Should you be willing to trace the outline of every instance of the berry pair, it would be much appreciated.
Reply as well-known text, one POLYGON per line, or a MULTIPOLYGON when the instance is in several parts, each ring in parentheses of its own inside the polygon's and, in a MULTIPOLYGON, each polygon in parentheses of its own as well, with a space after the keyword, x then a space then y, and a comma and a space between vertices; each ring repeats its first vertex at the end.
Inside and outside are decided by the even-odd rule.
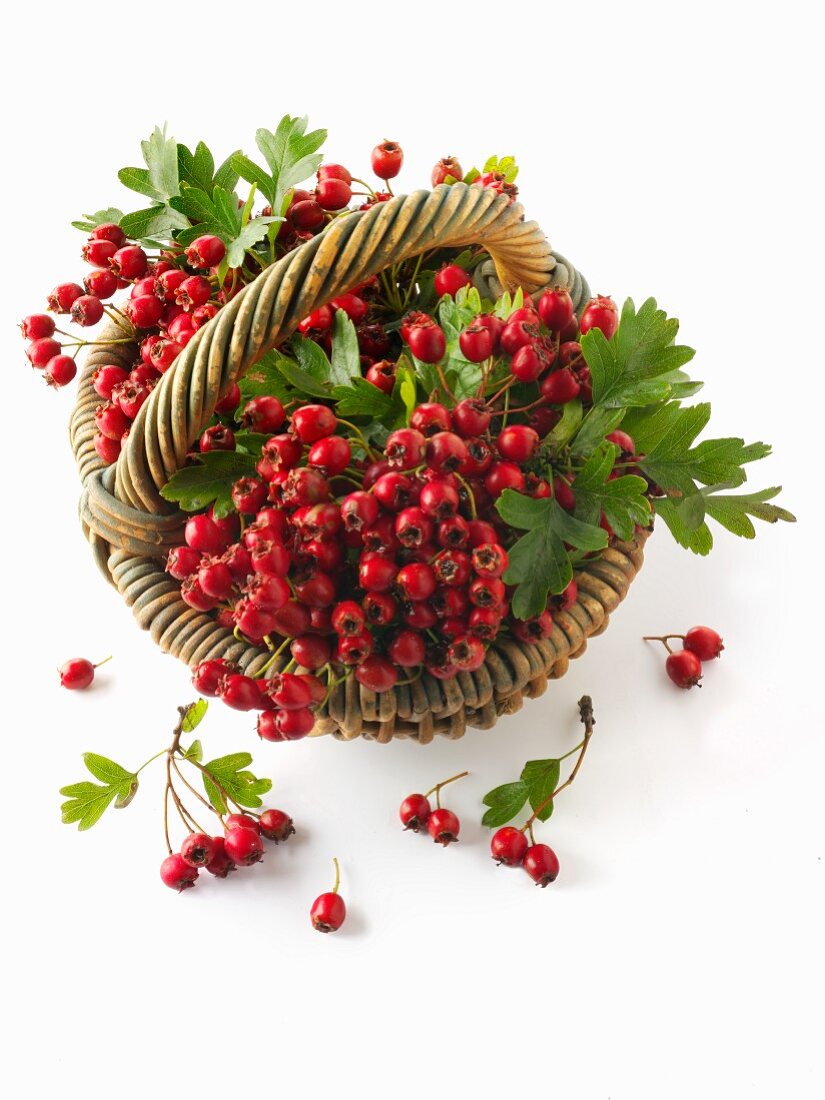
POLYGON ((725 647, 719 633, 707 626, 692 627, 686 634, 670 634, 662 636, 645 636, 644 641, 661 641, 668 652, 665 664, 666 673, 676 686, 683 689, 699 686, 703 671, 702 663, 718 658, 725 647), (669 643, 671 639, 682 640, 683 650, 673 651, 669 643))
POLYGON ((440 791, 446 785, 466 776, 469 773, 465 771, 437 784, 425 794, 411 794, 404 799, 399 810, 399 815, 405 830, 421 833, 425 828, 434 841, 445 847, 451 843, 457 842, 460 829, 460 820, 454 812, 442 807, 440 803, 440 791), (429 798, 435 793, 436 798, 436 809, 432 808, 429 798))
POLYGON ((545 887, 556 879, 559 871, 559 861, 553 850, 545 844, 539 843, 530 844, 525 831, 512 826, 503 826, 491 837, 491 856, 498 864, 510 867, 522 867, 538 886, 545 887))
POLYGON ((160 872, 163 883, 178 892, 194 886, 202 868, 218 878, 226 878, 231 871, 257 863, 262 859, 264 851, 264 838, 278 843, 287 839, 295 831, 292 819, 282 811, 269 808, 259 815, 243 814, 229 814, 224 821, 225 835, 211 836, 201 832, 191 833, 184 840, 179 851, 170 853, 162 862, 160 872))

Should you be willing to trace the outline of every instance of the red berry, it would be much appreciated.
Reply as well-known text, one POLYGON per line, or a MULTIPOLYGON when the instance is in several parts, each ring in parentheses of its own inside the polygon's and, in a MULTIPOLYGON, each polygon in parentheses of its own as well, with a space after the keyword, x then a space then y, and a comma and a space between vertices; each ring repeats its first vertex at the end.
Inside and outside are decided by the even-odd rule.
POLYGON ((524 475, 519 466, 512 462, 504 461, 494 463, 484 480, 484 486, 493 498, 497 498, 506 489, 513 489, 519 492, 523 492, 525 485, 524 475))
POLYGON ((331 648, 329 639, 317 635, 307 634, 294 638, 290 647, 291 655, 300 666, 313 670, 321 668, 329 662, 331 655, 331 648))
POLYGON ((501 577, 508 567, 508 556, 506 551, 500 544, 481 544, 472 550, 472 567, 480 577, 496 578, 501 577))
POLYGON ((395 178, 400 172, 403 162, 403 152, 401 148, 396 142, 386 140, 374 148, 371 155, 371 166, 373 171, 378 178, 385 181, 395 178))
POLYGON ((348 184, 352 184, 352 178, 351 174, 347 168, 339 164, 333 163, 321 165, 317 172, 317 176, 318 180, 334 179, 343 181, 348 184))
POLYGON ((250 829, 255 832, 260 832, 260 825, 257 819, 245 814, 234 813, 227 816, 224 821, 225 829, 230 830, 240 828, 250 829))
POLYGON ((379 506, 373 494, 358 490, 349 494, 341 501, 340 510, 344 526, 347 531, 361 531, 371 526, 378 519, 379 506))
POLYGON ((264 739, 297 740, 304 738, 312 731, 315 721, 312 711, 306 707, 292 710, 281 710, 274 712, 273 726, 278 735, 274 738, 263 731, 269 723, 263 721, 271 712, 265 712, 258 724, 258 732, 264 739))
POLYGON ((370 366, 367 371, 365 376, 366 380, 384 393, 391 394, 395 387, 396 364, 388 360, 382 360, 370 366))
POLYGON ((413 428, 403 428, 390 433, 385 444, 385 453, 388 463, 392 466, 402 470, 409 470, 419 465, 423 462, 427 445, 427 440, 421 432, 413 428))
POLYGON ((66 283, 57 285, 48 295, 47 300, 49 309, 56 313, 68 314, 74 302, 84 293, 84 288, 75 283, 66 283))
POLYGON ((389 644, 387 650, 389 656, 395 664, 403 668, 409 668, 417 666, 423 663, 425 655, 425 643, 423 637, 417 630, 406 629, 398 632, 389 644))
POLYGON ((334 413, 327 406, 315 404, 300 406, 292 415, 291 430, 303 444, 312 444, 325 437, 333 435, 337 426, 337 421, 334 413))
POLYGON ((386 592, 391 588, 395 580, 397 568, 392 560, 377 553, 370 552, 362 555, 359 564, 358 582, 361 588, 368 592, 386 592))
POLYGON ((64 663, 59 670, 60 682, 61 686, 70 690, 82 690, 88 688, 94 680, 96 666, 89 660, 82 658, 72 658, 64 663))
POLYGON ((122 247, 126 240, 126 235, 119 225, 112 223, 102 223, 91 229, 90 238, 110 241, 119 247, 122 247))
POLYGON ((417 406, 413 411, 410 418, 410 427, 428 438, 441 431, 450 431, 452 424, 450 413, 444 405, 433 402, 426 402, 417 406))
POLYGON ((432 812, 429 800, 422 794, 411 794, 402 801, 399 811, 399 816, 405 830, 410 830, 417 833, 425 828, 432 812))
POLYGON ((548 358, 538 346, 526 345, 519 348, 513 355, 511 362, 511 371, 514 377, 520 381, 526 383, 534 382, 549 365, 548 358))
POLYGON ((146 254, 140 246, 134 245, 127 245, 118 249, 109 262, 111 270, 121 279, 132 281, 143 277, 146 273, 148 266, 148 262, 146 254))
POLYGON ((346 181, 334 178, 326 178, 319 180, 315 190, 316 200, 323 209, 329 211, 338 211, 347 206, 352 196, 351 187, 346 181))
POLYGON ((617 305, 610 297, 598 296, 591 300, 585 308, 580 319, 579 328, 583 335, 593 328, 600 329, 608 341, 612 338, 616 331, 619 321, 617 305))
POLYGON ((554 332, 560 332, 568 326, 574 317, 574 306, 567 288, 557 287, 543 293, 540 297, 537 304, 539 314, 544 324, 554 332))
POLYGON ((500 628, 502 617, 497 609, 474 607, 469 616, 468 623, 468 632, 484 640, 491 641, 496 637, 500 628))
POLYGON ((441 808, 437 808, 431 813, 427 822, 428 832, 435 842, 445 846, 457 841, 460 830, 460 822, 456 814, 449 810, 441 808))
POLYGON ((430 468, 441 473, 450 473, 456 471, 467 461, 468 455, 467 447, 463 439, 458 435, 450 431, 437 432, 426 441, 426 461, 430 468))
POLYGON ((447 653, 448 661, 460 670, 469 672, 477 670, 484 662, 485 656, 485 648, 478 635, 460 634, 448 646, 447 653))
POLYGON ((708 661, 719 657, 724 648, 721 636, 714 629, 704 626, 698 626, 690 629, 685 635, 683 641, 684 649, 693 653, 702 661, 708 661))
POLYGON ((55 330, 55 320, 47 314, 33 314, 24 318, 20 326, 24 338, 31 340, 36 340, 51 337, 55 330))
POLYGON ((197 691, 203 695, 213 697, 218 695, 222 680, 227 676, 237 671, 235 665, 223 659, 213 659, 200 662, 193 670, 192 682, 197 691))
POLYGON ((251 399, 246 404, 240 420, 243 426, 255 432, 267 434, 274 433, 280 429, 284 422, 286 414, 282 404, 276 397, 269 395, 262 395, 251 399))
POLYGON ((118 281, 114 273, 109 270, 96 269, 85 276, 83 282, 86 293, 102 299, 109 299, 118 288, 118 281))
POLYGON ((366 617, 361 605, 351 600, 347 600, 338 604, 332 612, 331 624, 335 632, 340 635, 354 635, 359 634, 363 631, 366 624, 366 617))
POLYGON ((432 170, 431 177, 431 185, 435 187, 445 182, 448 177, 455 181, 461 181, 463 177, 463 170, 460 164, 455 157, 449 156, 439 160, 432 170))
POLYGON ((433 364, 440 362, 444 357, 446 350, 446 339, 442 328, 430 318, 426 318, 426 320, 414 323, 409 329, 406 337, 410 350, 415 358, 424 363, 433 364))
POLYGON ((491 329, 477 323, 473 323, 462 331, 459 336, 459 347, 464 358, 471 362, 476 363, 484 361, 493 354, 495 347, 495 337, 491 329))
POLYGON ((303 230, 312 230, 321 226, 325 220, 324 211, 320 204, 313 199, 304 199, 289 206, 288 215, 294 227, 303 230))
POLYGON ((566 368, 562 368, 546 375, 540 383, 540 392, 551 404, 565 404, 578 396, 581 390, 581 385, 572 370, 566 368))
POLYGON ((531 428, 525 425, 511 425, 502 430, 496 440, 496 445, 501 456, 506 459, 521 464, 525 463, 534 455, 539 443, 538 434, 531 428))
POLYGON ((82 249, 82 257, 84 261, 97 268, 108 268, 109 262, 119 248, 116 244, 107 240, 90 238, 82 249))
MULTIPOLYGON (((237 383, 232 383, 228 389, 216 404, 215 408, 215 412, 221 415, 230 415, 234 413, 240 403, 242 396, 240 388, 237 383)), ((169 363, 164 362, 163 366, 157 364, 159 369, 166 370, 171 363, 171 359, 169 363)), ((181 350, 176 348, 175 355, 181 350)))
POLYGON ((180 856, 187 865, 196 868, 206 866, 212 861, 216 854, 215 838, 209 836, 203 833, 192 833, 183 841, 180 851, 180 856))
POLYGON ((161 864, 160 873, 163 883, 169 887, 175 889, 179 892, 194 885, 199 873, 199 869, 187 863, 179 853, 174 853, 166 857, 161 864))
POLYGON ((339 636, 335 655, 335 659, 347 665, 357 666, 372 654, 373 644, 373 637, 367 630, 359 634, 343 636, 339 636))
POLYGON ((259 861, 263 857, 264 846, 258 831, 247 828, 239 828, 235 827, 228 830, 224 839, 225 855, 234 863, 239 866, 250 866, 259 861))
POLYGON ((458 492, 452 483, 446 479, 437 479, 427 483, 422 487, 419 497, 419 505, 426 514, 440 521, 445 520, 457 514, 460 502, 458 492))
POLYGON ((510 318, 501 332, 500 343, 502 351, 513 357, 522 347, 533 345, 539 336, 539 325, 530 320, 510 318))
POLYGON ((258 681, 239 673, 231 673, 221 681, 218 693, 221 700, 233 709, 247 711, 261 708, 263 703, 263 697, 258 681))
POLYGON ((226 247, 224 243, 219 237, 212 235, 205 235, 195 239, 186 250, 187 261, 191 267, 201 270, 206 270, 219 265, 226 255, 226 247))
POLYGON ((469 274, 459 266, 455 264, 449 264, 440 268, 436 273, 434 279, 435 291, 439 297, 446 295, 455 296, 459 290, 471 284, 472 280, 469 274))
POLYGON ((102 301, 93 295, 83 294, 75 299, 70 310, 72 322, 84 327, 89 327, 98 323, 103 315, 104 309, 102 301))
POLYGON ((695 652, 687 649, 668 654, 665 666, 667 674, 676 686, 684 689, 688 689, 699 684, 702 677, 702 662, 695 652))
POLYGON ((497 830, 491 839, 491 856, 498 864, 513 867, 521 865, 528 848, 528 839, 522 831, 512 826, 506 826, 497 830))
POLYGON ((93 445, 98 456, 105 464, 111 464, 117 461, 121 450, 122 445, 121 440, 114 440, 110 439, 98 431, 93 435, 93 445))
POLYGON ((327 933, 337 931, 344 922, 346 915, 346 907, 344 901, 337 892, 329 892, 321 895, 314 901, 310 911, 310 916, 313 928, 320 932, 327 933))
POLYGON ((226 563, 220 559, 208 558, 202 561, 198 573, 198 581, 202 590, 208 596, 221 601, 230 599, 233 586, 233 577, 226 563))
POLYGON ((635 454, 635 442, 629 434, 620 430, 614 430, 605 437, 607 441, 617 445, 624 456, 631 456, 635 454))
POLYGON ((187 546, 179 546, 170 550, 166 563, 166 571, 177 580, 182 580, 196 572, 200 565, 201 555, 199 551, 187 546))
POLYGON ((398 572, 396 578, 396 584, 400 592, 408 599, 415 601, 426 600, 433 594, 437 585, 436 578, 432 568, 428 564, 421 562, 414 562, 401 567, 398 572))
POLYGON ((160 320, 163 312, 163 305, 161 301, 153 295, 144 295, 132 298, 127 302, 124 308, 129 319, 136 328, 147 329, 156 326, 160 320))
POLYGON ((232 540, 227 537, 227 533, 214 519, 211 513, 200 513, 189 518, 184 528, 184 537, 187 545, 206 554, 219 554, 228 548, 232 540))
POLYGON ((235 435, 231 428, 224 425, 218 424, 206 429, 201 436, 199 442, 199 448, 202 453, 220 450, 225 451, 234 451, 236 446, 235 435))
POLYGON ((74 379, 77 373, 77 364, 71 356, 65 355, 57 355, 48 362, 44 374, 44 379, 48 384, 57 388, 67 385, 74 379))
POLYGON ((289 836, 295 833, 293 819, 286 813, 277 809, 267 809, 262 812, 259 821, 259 825, 262 836, 277 843, 287 840, 289 836))
POLYGON ((95 413, 96 428, 104 435, 111 439, 119 441, 128 429, 130 423, 129 419, 117 405, 111 404, 106 404, 98 407, 95 413))
POLYGON ((515 621, 512 627, 515 638, 527 644, 535 644, 548 638, 552 634, 553 626, 552 614, 545 610, 542 614, 532 619, 515 621))
POLYGON ((434 529, 433 520, 419 507, 411 507, 402 510, 396 517, 394 530, 398 540, 404 547, 411 548, 419 547, 430 542, 434 529))
POLYGON ((188 276, 182 281, 175 291, 175 302, 188 312, 208 302, 212 294, 212 285, 204 276, 188 276))
POLYGON ((491 421, 491 415, 484 402, 479 399, 464 399, 458 403, 452 411, 453 423, 457 432, 466 438, 480 436, 487 430, 491 421))
POLYGON ((523 857, 522 865, 534 882, 543 888, 556 879, 559 871, 559 862, 557 856, 550 847, 544 844, 534 844, 528 848, 523 857))
POLYGON ((254 477, 244 477, 234 482, 231 493, 233 504, 238 512, 247 515, 256 513, 264 504, 267 498, 267 487, 261 479, 254 477))

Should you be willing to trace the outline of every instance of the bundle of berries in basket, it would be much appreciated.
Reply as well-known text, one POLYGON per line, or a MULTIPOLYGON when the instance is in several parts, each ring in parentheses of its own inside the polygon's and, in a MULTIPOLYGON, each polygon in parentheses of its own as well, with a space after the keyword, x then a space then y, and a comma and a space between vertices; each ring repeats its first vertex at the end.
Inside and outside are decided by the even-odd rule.
POLYGON ((70 433, 83 484, 81 518, 100 565, 157 643, 189 664, 197 690, 239 710, 257 712, 257 732, 267 741, 296 740, 314 732, 370 738, 460 736, 467 726, 487 727, 545 689, 602 629, 641 566, 644 544, 657 518, 683 546, 704 555, 712 548, 709 519, 746 538, 754 535, 751 519, 793 519, 770 501, 779 490, 741 491, 747 464, 770 453, 768 445, 731 438, 697 440, 710 418, 707 403, 684 404, 701 386, 682 371, 695 353, 676 342, 678 324, 649 299, 640 306, 598 295, 522 213, 512 157, 494 158, 466 173, 452 156, 434 165, 430 190, 393 194, 404 160, 400 145, 386 140, 371 152, 374 186, 318 153, 326 135, 287 115, 274 131, 257 131, 258 161, 236 152, 218 167, 203 142, 192 151, 157 129, 142 148, 146 167, 122 169, 119 180, 149 200, 134 214, 106 208, 74 224, 86 234, 84 284, 62 283, 48 297, 50 312, 25 318, 29 360, 54 387, 72 381, 78 349, 87 347, 70 433), (84 329, 106 320, 94 341, 68 334, 63 317, 84 329))

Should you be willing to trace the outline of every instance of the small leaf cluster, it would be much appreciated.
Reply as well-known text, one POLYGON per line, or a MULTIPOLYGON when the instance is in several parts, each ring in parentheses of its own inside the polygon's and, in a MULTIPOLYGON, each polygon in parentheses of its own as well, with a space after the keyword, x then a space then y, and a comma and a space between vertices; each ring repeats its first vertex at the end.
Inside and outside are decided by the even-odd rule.
POLYGON ((487 793, 483 798, 484 805, 488 807, 482 818, 482 824, 487 827, 498 828, 515 819, 528 803, 539 821, 547 821, 552 814, 554 803, 551 797, 559 786, 561 760, 556 758, 527 761, 518 780, 498 786, 487 793))

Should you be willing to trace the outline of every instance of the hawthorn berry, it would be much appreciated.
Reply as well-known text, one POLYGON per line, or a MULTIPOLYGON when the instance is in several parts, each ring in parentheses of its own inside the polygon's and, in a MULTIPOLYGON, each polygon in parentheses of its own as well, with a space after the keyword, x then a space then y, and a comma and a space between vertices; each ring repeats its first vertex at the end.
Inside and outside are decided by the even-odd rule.
POLYGON ((523 855, 522 866, 537 885, 543 888, 556 879, 559 871, 559 862, 557 856, 549 846, 540 843, 531 845, 523 855))
POLYGON ((538 299, 537 308, 542 321, 550 330, 557 333, 563 331, 574 318, 574 306, 568 290, 563 287, 555 287, 544 292, 538 299))
POLYGON ((325 437, 333 435, 337 426, 337 420, 333 411, 324 405, 315 404, 302 406, 293 411, 290 429, 302 444, 312 444, 325 437))
POLYGON ((338 211, 347 206, 352 196, 352 191, 350 186, 345 180, 332 177, 328 177, 319 180, 315 190, 316 200, 323 210, 332 211, 338 211))
POLYGON ((495 347, 495 337, 490 329, 478 323, 474 323, 461 331, 459 338, 459 347, 464 358, 473 363, 483 362, 493 354, 495 347))
POLYGON ((386 140, 374 148, 371 154, 371 166, 373 171, 378 178, 385 181, 395 178, 400 172, 404 160, 402 148, 395 142, 386 140))
POLYGON ((226 247, 222 239, 213 235, 204 235, 195 239, 185 250, 187 261, 191 267, 200 270, 206 270, 219 265, 226 255, 226 247))
POLYGON ((262 812, 258 822, 262 836, 277 843, 287 840, 295 831, 293 820, 289 815, 279 809, 267 809, 262 812))
POLYGON ((521 866, 528 848, 528 841, 524 832, 512 826, 504 826, 496 831, 491 838, 491 856, 498 864, 510 867, 521 866))
POLYGON ((667 675, 678 688, 689 689, 694 686, 701 686, 700 681, 702 677, 702 662, 695 652, 687 649, 667 654, 665 665, 667 675))
POLYGON ((225 855, 235 864, 239 866, 250 866, 262 859, 264 847, 258 830, 241 827, 228 828, 224 840, 225 855))
POLYGON ((435 187, 447 181, 448 177, 455 181, 461 181, 463 177, 463 171, 461 166, 455 157, 449 156, 439 160, 431 171, 431 185, 435 187))
POLYGON ((109 261, 109 266, 116 276, 122 279, 131 281, 141 278, 147 273, 148 261, 145 251, 138 245, 125 245, 117 250, 109 261))
POLYGON ((619 322, 618 310, 616 304, 611 298, 603 296, 597 296, 590 301, 582 313, 579 324, 580 331, 583 335, 593 328, 599 328, 609 341, 615 333, 619 322))
POLYGON ((415 322, 409 329, 406 337, 410 350, 415 358, 424 363, 433 364, 440 362, 444 357, 446 350, 446 337, 440 326, 430 318, 423 321, 415 322))
POLYGON ((193 833, 186 837, 181 846, 180 857, 188 866, 196 868, 207 866, 214 858, 216 854, 215 838, 202 833, 193 833))
POLYGON ((526 463, 534 454, 539 444, 539 437, 535 430, 525 425, 512 425, 503 429, 496 439, 496 446, 502 458, 521 464, 526 463))
POLYGON ((77 298, 84 294, 84 288, 76 283, 64 283, 57 286, 50 292, 47 298, 48 308, 54 312, 62 314, 68 314, 77 298))
POLYGON ((25 339, 34 340, 51 337, 55 330, 55 324, 54 319, 47 314, 33 314, 24 318, 20 325, 22 334, 25 339))
POLYGON ((222 836, 212 837, 213 845, 213 854, 211 859, 206 865, 206 870, 211 874, 219 878, 226 878, 230 872, 236 869, 236 865, 226 853, 225 840, 222 836))
POLYGON ((236 666, 232 663, 223 659, 218 658, 202 661, 193 669, 192 681, 193 685, 200 694, 212 697, 219 695, 221 684, 225 677, 238 671, 236 666))
POLYGON ((77 364, 71 356, 65 355, 57 355, 47 363, 44 373, 44 379, 49 385, 59 388, 69 384, 75 377, 77 373, 77 364))
POLYGON ((457 841, 460 830, 460 821, 456 814, 447 809, 437 808, 431 812, 427 822, 427 827, 429 834, 436 843, 446 846, 457 841))
POLYGON ((229 815, 225 818, 224 825, 227 830, 238 828, 246 828, 256 832, 260 832, 260 827, 259 820, 249 815, 245 814, 234 813, 229 815))
POLYGON ((405 830, 409 830, 417 833, 426 828, 431 812, 431 805, 428 798, 422 794, 411 794, 402 801, 399 811, 399 816, 405 830))
POLYGON ((436 294, 440 297, 446 295, 455 296, 459 290, 471 284, 472 280, 469 274, 462 268, 455 264, 448 264, 443 266, 435 273, 434 284, 436 294))
POLYGON ((686 633, 683 640, 684 649, 696 655, 702 662, 711 660, 719 657, 724 648, 721 636, 712 628, 704 626, 690 628, 686 633))
POLYGON ((165 885, 180 892, 195 885, 199 872, 198 867, 188 864, 179 853, 172 853, 162 861, 160 872, 161 879, 165 885))
POLYGON ((43 337, 35 340, 29 344, 26 350, 26 354, 32 366, 38 369, 45 369, 51 360, 61 354, 62 348, 59 342, 50 337, 43 337))
POLYGON ((70 690, 83 690, 89 687, 94 680, 96 667, 106 662, 99 662, 95 664, 84 658, 73 658, 63 663, 59 671, 60 685, 70 690))

